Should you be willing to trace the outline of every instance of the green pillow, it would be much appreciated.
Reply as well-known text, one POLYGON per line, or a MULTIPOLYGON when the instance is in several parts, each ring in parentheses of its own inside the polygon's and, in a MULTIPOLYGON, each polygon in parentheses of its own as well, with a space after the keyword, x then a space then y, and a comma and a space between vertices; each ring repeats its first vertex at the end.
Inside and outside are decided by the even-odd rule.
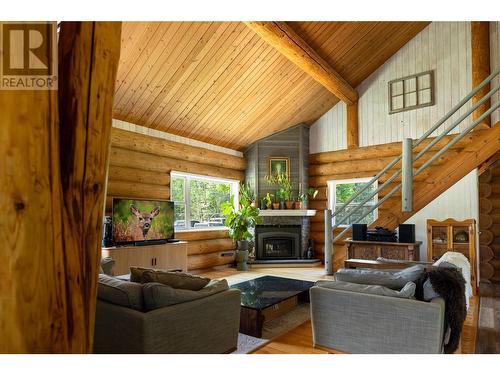
POLYGON ((210 282, 210 278, 201 277, 188 274, 180 272, 170 272, 158 271, 150 270, 143 273, 142 278, 142 283, 147 283, 154 282, 159 283, 170 286, 175 289, 182 289, 194 291, 198 291, 204 287, 210 282))
POLYGON ((161 272, 179 272, 182 270, 163 270, 151 268, 132 266, 130 268, 130 281, 133 282, 143 283, 143 281, 141 281, 143 277, 144 272, 148 271, 161 272))

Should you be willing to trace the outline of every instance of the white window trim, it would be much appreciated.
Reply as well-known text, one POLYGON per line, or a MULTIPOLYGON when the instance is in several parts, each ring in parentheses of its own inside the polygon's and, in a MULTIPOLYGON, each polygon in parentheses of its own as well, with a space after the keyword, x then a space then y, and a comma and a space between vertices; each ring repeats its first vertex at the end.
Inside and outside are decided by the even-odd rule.
MULTIPOLYGON (((327 181, 327 190, 328 208, 333 212, 335 207, 336 199, 336 186, 340 184, 357 183, 366 183, 370 182, 373 177, 366 177, 362 178, 356 178, 337 180, 331 180, 327 181)), ((373 211, 375 216, 375 221, 378 217, 378 207, 373 211)), ((376 190, 378 187, 378 181, 375 181, 373 184, 376 190)), ((375 205, 378 201, 378 193, 374 197, 375 205)), ((344 228, 350 226, 347 224, 342 224, 338 226, 344 228)), ((335 216, 332 219, 332 225, 335 225, 335 216)))
MULTIPOLYGON (((210 182, 230 184, 231 188, 230 196, 234 196, 235 209, 239 204, 239 180, 222 178, 183 172, 171 171, 170 176, 171 181, 175 177, 185 178, 184 189, 184 201, 185 217, 186 225, 191 219, 191 211, 188 205, 190 193, 188 187, 188 183, 189 179, 205 180, 210 182)), ((225 230, 229 229, 225 226, 220 227, 215 227, 192 229, 179 230, 179 232, 195 232, 202 231, 225 230)), ((181 201, 174 201, 173 198, 172 183, 170 189, 170 193, 171 199, 174 203, 181 204, 181 201)))

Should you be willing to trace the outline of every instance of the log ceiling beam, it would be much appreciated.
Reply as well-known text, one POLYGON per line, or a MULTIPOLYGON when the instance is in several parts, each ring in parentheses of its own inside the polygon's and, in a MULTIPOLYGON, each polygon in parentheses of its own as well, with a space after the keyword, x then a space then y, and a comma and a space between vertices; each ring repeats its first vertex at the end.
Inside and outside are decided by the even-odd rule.
MULTIPOLYGON (((489 22, 471 22, 471 33, 472 77, 472 87, 476 87, 486 78, 490 75, 490 51, 489 28, 489 22)), ((473 120, 477 119, 487 111, 490 107, 490 101, 488 100, 473 112, 473 120)), ((488 93, 490 89, 490 85, 488 84, 475 95, 472 100, 473 104, 478 102, 482 97, 488 93)), ((486 125, 481 124, 481 125, 475 129, 486 128, 490 125, 490 118, 489 116, 482 122, 486 125)))
POLYGON ((355 101, 353 104, 345 106, 347 107, 347 149, 354 149, 359 147, 359 137, 358 114, 358 101, 355 101))
POLYGON ((358 95, 355 89, 337 72, 285 22, 255 22, 253 21, 244 23, 265 41, 305 72, 331 92, 342 101, 349 105, 353 104, 358 100, 358 95))

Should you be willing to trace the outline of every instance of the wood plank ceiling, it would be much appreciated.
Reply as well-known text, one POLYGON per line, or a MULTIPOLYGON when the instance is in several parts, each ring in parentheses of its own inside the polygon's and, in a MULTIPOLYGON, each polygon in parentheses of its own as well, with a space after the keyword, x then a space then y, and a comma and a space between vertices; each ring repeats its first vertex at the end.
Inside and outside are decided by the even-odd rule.
MULTIPOLYGON (((226 147, 241 150, 259 138, 300 123, 311 124, 333 106, 338 99, 265 42, 241 22, 123 22, 122 49, 117 79, 114 109, 114 117, 121 120, 226 147)), ((406 43, 427 26, 429 22, 290 22, 296 32, 354 87, 358 85, 406 43)))

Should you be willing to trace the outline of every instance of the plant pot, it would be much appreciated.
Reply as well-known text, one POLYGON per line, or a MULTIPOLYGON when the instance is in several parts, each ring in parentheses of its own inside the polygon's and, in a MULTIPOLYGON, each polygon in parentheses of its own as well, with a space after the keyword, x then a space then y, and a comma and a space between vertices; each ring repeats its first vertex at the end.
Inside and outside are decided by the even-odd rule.
POLYGON ((294 207, 294 202, 292 201, 286 201, 285 203, 286 209, 293 209, 294 207))
POLYGON ((266 209, 266 205, 263 203, 261 203, 259 208, 261 209, 259 210, 265 210, 266 209))
POLYGON ((246 240, 239 240, 237 241, 236 242, 237 246, 237 250, 244 251, 248 251, 249 246, 249 242, 246 240))
POLYGON ((280 209, 280 203, 278 202, 274 203, 272 203, 273 210, 274 209, 280 209))
POLYGON ((306 202, 298 201, 300 202, 296 202, 296 209, 306 209, 307 207, 307 206, 306 202))
POLYGON ((259 207, 258 206, 258 204, 256 200, 252 201, 250 205, 255 208, 259 207))
POLYGON ((286 202, 282 201, 280 202, 279 203, 279 209, 284 210, 285 208, 285 203, 286 202))
POLYGON ((236 257, 236 267, 238 271, 248 271, 249 267, 248 266, 248 259, 249 253, 246 249, 246 251, 241 251, 237 250, 235 253, 236 257))

